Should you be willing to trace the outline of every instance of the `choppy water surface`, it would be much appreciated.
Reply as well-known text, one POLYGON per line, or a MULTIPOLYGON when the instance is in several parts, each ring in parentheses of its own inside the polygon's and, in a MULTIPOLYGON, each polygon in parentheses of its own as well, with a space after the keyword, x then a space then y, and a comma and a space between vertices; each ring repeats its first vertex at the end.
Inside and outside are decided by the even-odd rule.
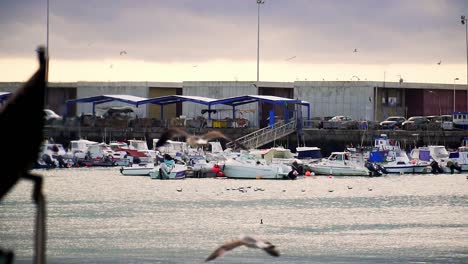
MULTIPOLYGON (((48 228, 47 255, 49 263, 201 263, 219 244, 246 234, 266 239, 276 245, 283 256, 274 259, 258 249, 238 248, 213 263, 468 263, 468 185, 467 174, 446 175, 389 176, 380 178, 348 177, 342 178, 310 177, 293 181, 208 179, 188 179, 176 181, 152 180, 148 177, 120 176, 117 168, 109 169, 81 169, 36 171, 45 177, 45 191, 48 204, 48 228), (231 190, 242 186, 247 192, 231 190), (265 191, 254 191, 262 187, 265 191)), ((0 246, 15 250, 17 263, 30 263, 33 252, 33 240, 34 206, 31 200, 31 182, 20 182, 1 203, 0 210, 0 246)))

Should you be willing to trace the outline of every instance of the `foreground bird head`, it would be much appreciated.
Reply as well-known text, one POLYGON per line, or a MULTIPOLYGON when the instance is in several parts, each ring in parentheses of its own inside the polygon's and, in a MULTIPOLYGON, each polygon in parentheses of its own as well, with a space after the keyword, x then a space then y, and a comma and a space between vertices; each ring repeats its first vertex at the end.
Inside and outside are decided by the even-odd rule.
POLYGON ((19 178, 29 170, 37 157, 43 137, 44 115, 44 99, 46 84, 46 58, 44 48, 38 48, 39 68, 30 79, 17 90, 13 94, 0 110, 0 122, 1 126, 0 133, 0 138, 4 140, 2 147, 6 150, 18 149, 22 151, 22 156, 19 158, 6 151, 0 151, 0 164, 2 168, 2 172, 0 176, 0 199, 15 185, 19 178), (25 132, 29 136, 23 136, 25 132))

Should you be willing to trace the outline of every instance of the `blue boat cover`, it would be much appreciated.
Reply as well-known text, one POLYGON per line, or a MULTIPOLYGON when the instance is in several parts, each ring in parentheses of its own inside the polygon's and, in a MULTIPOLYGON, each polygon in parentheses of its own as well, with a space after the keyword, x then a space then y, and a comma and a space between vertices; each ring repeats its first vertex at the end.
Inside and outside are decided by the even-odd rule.
POLYGON ((371 153, 370 151, 369 162, 384 162, 386 157, 386 155, 385 151, 372 151, 371 153))
POLYGON ((420 150, 419 155, 419 160, 426 161, 430 161, 430 151, 428 150, 420 150))

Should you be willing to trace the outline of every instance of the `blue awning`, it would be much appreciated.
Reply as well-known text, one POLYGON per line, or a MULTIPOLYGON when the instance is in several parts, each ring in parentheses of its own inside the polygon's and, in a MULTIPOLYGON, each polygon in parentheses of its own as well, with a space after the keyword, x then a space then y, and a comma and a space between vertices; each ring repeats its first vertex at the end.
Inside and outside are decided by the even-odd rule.
POLYGON ((9 92, 0 92, 0 103, 8 99, 11 95, 11 93, 9 92))

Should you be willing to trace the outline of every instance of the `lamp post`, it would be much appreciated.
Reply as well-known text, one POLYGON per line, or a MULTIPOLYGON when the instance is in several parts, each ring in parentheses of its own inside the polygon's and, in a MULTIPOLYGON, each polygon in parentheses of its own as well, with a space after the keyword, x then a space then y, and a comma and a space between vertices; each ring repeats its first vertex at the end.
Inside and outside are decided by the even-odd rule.
POLYGON ((453 112, 457 111, 456 110, 456 96, 455 83, 458 79, 459 81, 459 78, 454 78, 453 91, 453 112))
POLYGON ((260 27, 260 5, 265 3, 265 1, 263 0, 257 0, 258 10, 258 20, 257 37, 257 83, 259 80, 259 45, 260 27))
POLYGON ((428 92, 433 94, 438 98, 439 110, 439 116, 441 116, 441 109, 440 98, 436 92, 431 90, 428 91, 428 92))
POLYGON ((466 105, 466 110, 468 113, 468 20, 463 14, 461 17, 461 24, 464 25, 465 25, 465 34, 466 52, 466 56, 467 78, 467 86, 466 91, 467 93, 466 98, 467 96, 466 105))

